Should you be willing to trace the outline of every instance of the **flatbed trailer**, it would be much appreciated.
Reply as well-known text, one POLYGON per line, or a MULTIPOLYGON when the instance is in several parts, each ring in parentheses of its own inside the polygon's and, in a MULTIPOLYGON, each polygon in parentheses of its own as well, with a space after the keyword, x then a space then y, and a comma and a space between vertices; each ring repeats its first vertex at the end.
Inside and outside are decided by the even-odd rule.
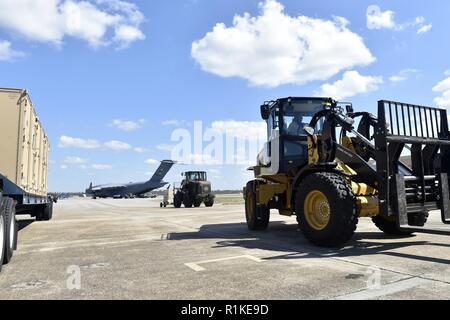
POLYGON ((25 214, 35 217, 37 221, 49 221, 52 217, 54 200, 47 192, 47 188, 49 143, 48 138, 43 129, 27 91, 22 89, 16 89, 0 88, 0 271, 3 264, 9 263, 17 246, 18 226, 16 215, 25 214))

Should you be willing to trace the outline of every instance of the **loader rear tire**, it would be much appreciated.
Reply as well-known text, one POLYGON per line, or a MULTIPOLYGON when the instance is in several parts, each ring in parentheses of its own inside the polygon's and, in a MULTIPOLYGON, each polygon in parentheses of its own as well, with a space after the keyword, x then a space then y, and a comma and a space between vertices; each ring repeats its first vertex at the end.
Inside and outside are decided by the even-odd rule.
POLYGON ((299 226, 305 237, 311 242, 316 245, 324 247, 335 247, 343 245, 352 238, 357 227, 358 221, 356 198, 351 188, 344 178, 338 174, 326 172, 314 173, 306 177, 301 183, 296 193, 296 213, 299 226))
POLYGON ((259 230, 263 230, 267 229, 270 219, 270 209, 266 206, 261 205, 257 206, 256 194, 254 190, 255 190, 255 184, 262 182, 252 181, 248 182, 246 187, 245 206, 246 221, 247 223, 248 229, 254 231, 259 230))

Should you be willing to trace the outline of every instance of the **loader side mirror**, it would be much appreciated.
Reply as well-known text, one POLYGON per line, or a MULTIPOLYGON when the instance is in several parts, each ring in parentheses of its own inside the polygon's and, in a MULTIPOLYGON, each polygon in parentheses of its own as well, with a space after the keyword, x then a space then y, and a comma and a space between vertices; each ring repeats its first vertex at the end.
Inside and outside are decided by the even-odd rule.
POLYGON ((314 128, 310 127, 312 126, 306 125, 303 129, 306 134, 311 137, 314 136, 315 132, 314 128))
POLYGON ((261 105, 261 116, 263 120, 268 120, 270 116, 270 111, 269 106, 265 105, 261 105))

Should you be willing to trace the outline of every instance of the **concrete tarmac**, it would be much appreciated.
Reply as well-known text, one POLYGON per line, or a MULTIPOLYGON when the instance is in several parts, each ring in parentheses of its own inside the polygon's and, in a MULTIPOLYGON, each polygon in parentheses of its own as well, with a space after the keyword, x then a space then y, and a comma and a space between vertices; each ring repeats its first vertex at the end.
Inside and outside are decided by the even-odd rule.
MULTIPOLYGON (((361 219, 355 237, 346 247, 338 249, 323 249, 311 245, 298 230, 295 218, 281 217, 273 210, 269 229, 264 232, 251 232, 246 228, 243 204, 219 204, 211 208, 202 207, 189 209, 159 208, 159 199, 101 200, 72 199, 60 201, 55 207, 54 218, 51 222, 36 222, 26 216, 20 218, 19 245, 11 263, 5 266, 0 276, 0 299, 450 299, 450 236, 419 234, 404 238, 387 237, 374 226, 370 219, 361 219)), ((432 214, 430 226, 441 226, 439 214, 432 214)))

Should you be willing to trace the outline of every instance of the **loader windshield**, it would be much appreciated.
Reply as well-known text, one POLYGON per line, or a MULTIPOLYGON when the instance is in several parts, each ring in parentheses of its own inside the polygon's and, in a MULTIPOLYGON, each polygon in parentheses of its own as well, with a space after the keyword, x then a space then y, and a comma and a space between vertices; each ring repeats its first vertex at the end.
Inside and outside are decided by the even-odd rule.
MULTIPOLYGON (((289 105, 286 105, 283 111, 283 134, 291 136, 307 136, 303 129, 306 125, 310 125, 309 124, 315 114, 325 108, 325 102, 321 100, 300 100, 291 102, 289 105)), ((322 128, 322 122, 319 122, 316 128, 316 132, 320 132, 322 128)))
POLYGON ((207 181, 206 172, 187 172, 186 175, 186 179, 189 181, 207 181))
MULTIPOLYGON (((328 101, 317 99, 294 99, 291 101, 286 103, 282 109, 281 116, 283 142, 282 140, 282 160, 284 168, 288 170, 293 166, 298 166, 307 162, 308 157, 307 136, 304 130, 305 125, 309 125, 314 115, 318 112, 325 109, 328 104, 328 101)), ((317 124, 315 129, 316 133, 320 134, 322 127, 323 121, 319 121, 317 124)))

